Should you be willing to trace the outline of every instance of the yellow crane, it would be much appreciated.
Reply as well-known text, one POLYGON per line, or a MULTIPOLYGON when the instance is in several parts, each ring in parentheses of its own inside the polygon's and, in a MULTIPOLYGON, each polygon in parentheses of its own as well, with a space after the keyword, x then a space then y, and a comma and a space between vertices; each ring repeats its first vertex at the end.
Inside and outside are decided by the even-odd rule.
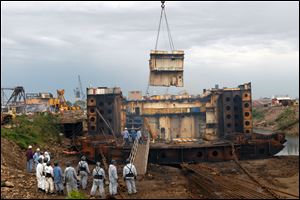
POLYGON ((68 105, 66 100, 64 96, 65 90, 63 89, 59 90, 57 90, 57 98, 51 98, 49 101, 50 106, 52 106, 59 110, 59 111, 74 110, 79 110, 82 108, 79 106, 70 106, 68 105))

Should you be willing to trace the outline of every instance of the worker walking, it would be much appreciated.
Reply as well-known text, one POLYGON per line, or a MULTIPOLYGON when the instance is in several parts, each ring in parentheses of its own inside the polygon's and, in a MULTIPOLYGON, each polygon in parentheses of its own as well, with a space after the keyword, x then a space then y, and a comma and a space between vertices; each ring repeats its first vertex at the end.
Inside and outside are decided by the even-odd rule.
POLYGON ((36 151, 33 156, 34 168, 34 170, 35 172, 38 164, 38 160, 40 155, 40 149, 38 148, 37 147, 36 151))
POLYGON ((68 195, 69 195, 70 192, 74 190, 76 191, 78 190, 77 187, 77 178, 75 169, 72 166, 71 168, 71 164, 72 163, 68 162, 66 164, 67 167, 64 172, 65 176, 64 177, 64 182, 66 185, 66 187, 68 195))
POLYGON ((143 143, 141 136, 142 137, 140 128, 138 128, 136 140, 137 139, 140 145, 141 144, 143 143))
POLYGON ((122 134, 123 136, 124 142, 125 140, 125 145, 129 145, 129 133, 126 127, 125 128, 125 129, 122 134))
POLYGON ((117 194, 118 180, 117 169, 115 165, 116 165, 116 161, 114 160, 112 160, 110 165, 109 166, 109 172, 108 170, 109 178, 109 192, 111 196, 113 196, 117 194))
POLYGON ((128 189, 128 193, 129 195, 133 193, 133 194, 137 193, 135 184, 135 180, 137 175, 137 172, 135 167, 132 163, 131 164, 129 159, 127 159, 126 162, 126 164, 123 169, 123 177, 126 183, 127 189, 128 189))
POLYGON ((63 189, 64 191, 63 182, 63 177, 61 168, 58 165, 58 161, 55 161, 54 164, 53 175, 54 173, 54 183, 57 195, 58 194, 63 195, 63 189))
POLYGON ((38 186, 38 191, 43 192, 44 192, 44 188, 42 179, 43 173, 43 161, 41 157, 40 159, 39 157, 37 166, 36 171, 36 175, 38 186))
POLYGON ((26 166, 27 172, 31 173, 32 172, 33 160, 33 156, 32 147, 33 146, 29 145, 28 150, 26 152, 27 164, 26 166))
POLYGON ((105 171, 100 167, 100 162, 97 162, 96 165, 95 169, 93 171, 93 185, 90 194, 91 196, 95 196, 95 195, 97 191, 98 186, 99 188, 99 193, 101 198, 105 198, 104 181, 106 179, 105 175, 105 171))
POLYGON ((130 135, 133 143, 135 141, 137 134, 136 135, 136 131, 133 127, 130 133, 130 135))
POLYGON ((45 190, 46 194, 53 194, 54 192, 54 184, 53 180, 54 176, 53 169, 51 165, 51 163, 52 162, 48 161, 45 167, 45 190))
POLYGON ((80 176, 80 181, 82 188, 82 189, 86 189, 88 175, 90 172, 88 165, 87 161, 86 163, 86 158, 87 157, 83 156, 82 155, 81 160, 78 164, 77 169, 77 171, 80 176))

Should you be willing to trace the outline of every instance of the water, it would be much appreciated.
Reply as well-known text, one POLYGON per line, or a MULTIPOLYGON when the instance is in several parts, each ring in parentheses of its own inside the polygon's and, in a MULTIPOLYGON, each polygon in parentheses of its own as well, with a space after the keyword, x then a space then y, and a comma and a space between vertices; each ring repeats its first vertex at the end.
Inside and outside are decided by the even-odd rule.
POLYGON ((284 145, 285 145, 284 149, 283 149, 278 153, 274 156, 280 156, 295 155, 299 156, 299 136, 289 136, 285 135, 287 136, 285 137, 287 141, 284 145))
MULTIPOLYGON (((299 136, 292 136, 286 135, 285 137, 287 141, 284 145, 285 147, 278 153, 274 156, 282 156, 295 155, 299 156, 299 136)), ((272 134, 273 132, 268 130, 258 129, 254 129, 254 133, 255 132, 263 134, 272 134)))

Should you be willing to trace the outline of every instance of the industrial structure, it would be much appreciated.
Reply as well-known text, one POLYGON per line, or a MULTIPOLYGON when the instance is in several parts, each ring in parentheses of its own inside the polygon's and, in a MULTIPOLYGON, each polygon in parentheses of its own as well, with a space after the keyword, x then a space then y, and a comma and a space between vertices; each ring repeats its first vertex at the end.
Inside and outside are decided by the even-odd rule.
MULTIPOLYGON (((184 50, 175 50, 168 23, 163 0, 155 49, 150 52, 149 68, 150 74, 146 96, 142 96, 142 91, 136 91, 129 93, 129 99, 123 96, 121 88, 96 87, 86 88, 87 116, 87 131, 83 133, 84 117, 77 118, 71 113, 64 118, 61 122, 64 128, 65 136, 73 138, 72 143, 80 153, 85 155, 91 161, 102 161, 105 165, 107 160, 114 159, 121 162, 129 158, 136 165, 138 173, 145 173, 148 162, 160 164, 171 164, 194 163, 208 161, 218 161, 233 160, 235 156, 239 159, 262 158, 276 154, 284 148, 283 144, 286 140, 283 134, 276 133, 268 135, 258 134, 253 131, 252 112, 252 102, 251 83, 246 83, 233 88, 218 88, 204 89, 202 94, 192 95, 171 95, 149 96, 149 86, 183 87, 184 59, 184 50), (157 47, 161 23, 163 15, 166 21, 171 51, 158 50, 157 47), (130 130, 141 129, 144 143, 140 144, 135 140, 129 145, 124 144, 122 132, 126 128, 130 130)), ((80 109, 68 105, 64 96, 64 90, 57 90, 58 97, 54 99, 51 95, 33 97, 28 101, 32 104, 37 102, 46 103, 60 111, 71 111, 80 109)), ((23 98, 25 103, 25 93, 22 88, 17 87, 8 102, 23 98)), ((75 90, 76 98, 84 98, 80 78, 78 76, 80 89, 75 90)))
POLYGON ((150 51, 149 69, 150 69, 148 86, 145 97, 139 90, 130 92, 128 98, 124 97, 120 88, 109 88, 105 87, 87 88, 87 118, 88 132, 81 137, 77 137, 74 143, 90 161, 104 161, 113 159, 123 161, 129 157, 140 170, 144 173, 148 162, 162 164, 171 164, 190 163, 208 161, 217 161, 232 160, 235 156, 239 159, 268 157, 277 153, 284 147, 285 138, 283 134, 263 135, 253 132, 252 113, 252 102, 251 83, 246 83, 234 88, 220 88, 204 89, 202 94, 196 95, 167 95, 153 96, 149 95, 149 86, 183 87, 184 57, 184 50, 175 50, 166 15, 164 1, 162 1, 161 12, 155 49, 150 51), (140 145, 136 140, 130 145, 124 145, 121 132, 127 127, 129 131, 142 128, 144 143, 140 145), (171 51, 157 49, 161 24, 163 18, 165 19, 171 51))
POLYGON ((234 88, 225 88, 221 89, 215 88, 204 90, 203 94, 194 97, 177 95, 169 96, 154 96, 149 98, 145 97, 138 100, 126 100, 122 95, 120 88, 91 88, 87 89, 88 99, 88 136, 85 137, 83 146, 90 147, 82 149, 85 154, 93 160, 102 157, 94 153, 99 151, 94 149, 103 148, 106 153, 106 157, 111 158, 117 155, 120 160, 122 156, 126 156, 130 152, 132 147, 126 147, 119 145, 122 140, 121 132, 126 126, 129 129, 143 128, 145 134, 149 133, 152 141, 149 147, 149 161, 155 163, 173 163, 228 160, 232 159, 231 149, 232 151, 231 142, 236 148, 236 153, 239 158, 250 158, 265 157, 273 155, 281 150, 285 141, 284 136, 280 134, 275 134, 267 136, 261 135, 253 132, 252 120, 251 89, 251 83, 247 83, 234 88))

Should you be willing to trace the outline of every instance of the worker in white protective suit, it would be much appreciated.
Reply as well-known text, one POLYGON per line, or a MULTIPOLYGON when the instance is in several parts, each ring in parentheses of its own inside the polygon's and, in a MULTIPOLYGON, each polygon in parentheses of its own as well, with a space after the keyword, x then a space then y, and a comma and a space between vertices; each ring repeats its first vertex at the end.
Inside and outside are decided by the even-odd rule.
POLYGON ((44 157, 47 157, 48 161, 50 161, 50 153, 46 150, 44 153, 44 157))
POLYGON ((87 183, 88 175, 90 172, 88 164, 86 161, 86 157, 84 156, 82 156, 81 160, 78 164, 77 169, 77 173, 80 177, 80 181, 82 188, 82 189, 86 189, 87 183))
POLYGON ((94 168, 92 175, 93 173, 93 185, 90 194, 91 196, 95 196, 98 188, 99 186, 99 193, 101 198, 105 198, 104 181, 106 179, 105 175, 105 171, 100 166, 100 162, 97 162, 96 165, 95 170, 94 168))
POLYGON ((71 164, 72 163, 68 162, 66 164, 67 167, 64 172, 64 182, 66 185, 66 187, 68 195, 69 195, 70 192, 74 190, 76 191, 78 190, 77 187, 77 178, 75 169, 72 166, 71 168, 71 164))
POLYGON ((54 175, 53 173, 53 169, 51 165, 50 161, 48 161, 45 167, 45 190, 46 194, 53 194, 54 192, 54 184, 53 179, 54 175))
POLYGON ((36 175, 38 187, 38 191, 43 192, 44 192, 44 186, 42 181, 43 169, 43 161, 41 157, 40 159, 39 157, 37 166, 36 171, 36 175))
POLYGON ((111 196, 113 196, 117 194, 118 180, 117 169, 115 165, 116 165, 116 161, 114 160, 112 160, 110 165, 109 166, 109 172, 108 170, 109 176, 109 192, 111 196))
POLYGON ((131 164, 129 159, 127 159, 126 162, 126 164, 123 169, 123 177, 126 184, 128 191, 128 195, 137 193, 136 189, 135 182, 137 176, 137 172, 135 167, 132 163, 131 164))
POLYGON ((42 166, 43 164, 43 171, 41 181, 42 179, 42 186, 44 193, 46 190, 45 191, 46 186, 46 182, 45 171, 46 164, 47 166, 48 158, 46 157, 44 157, 43 162, 42 166))

